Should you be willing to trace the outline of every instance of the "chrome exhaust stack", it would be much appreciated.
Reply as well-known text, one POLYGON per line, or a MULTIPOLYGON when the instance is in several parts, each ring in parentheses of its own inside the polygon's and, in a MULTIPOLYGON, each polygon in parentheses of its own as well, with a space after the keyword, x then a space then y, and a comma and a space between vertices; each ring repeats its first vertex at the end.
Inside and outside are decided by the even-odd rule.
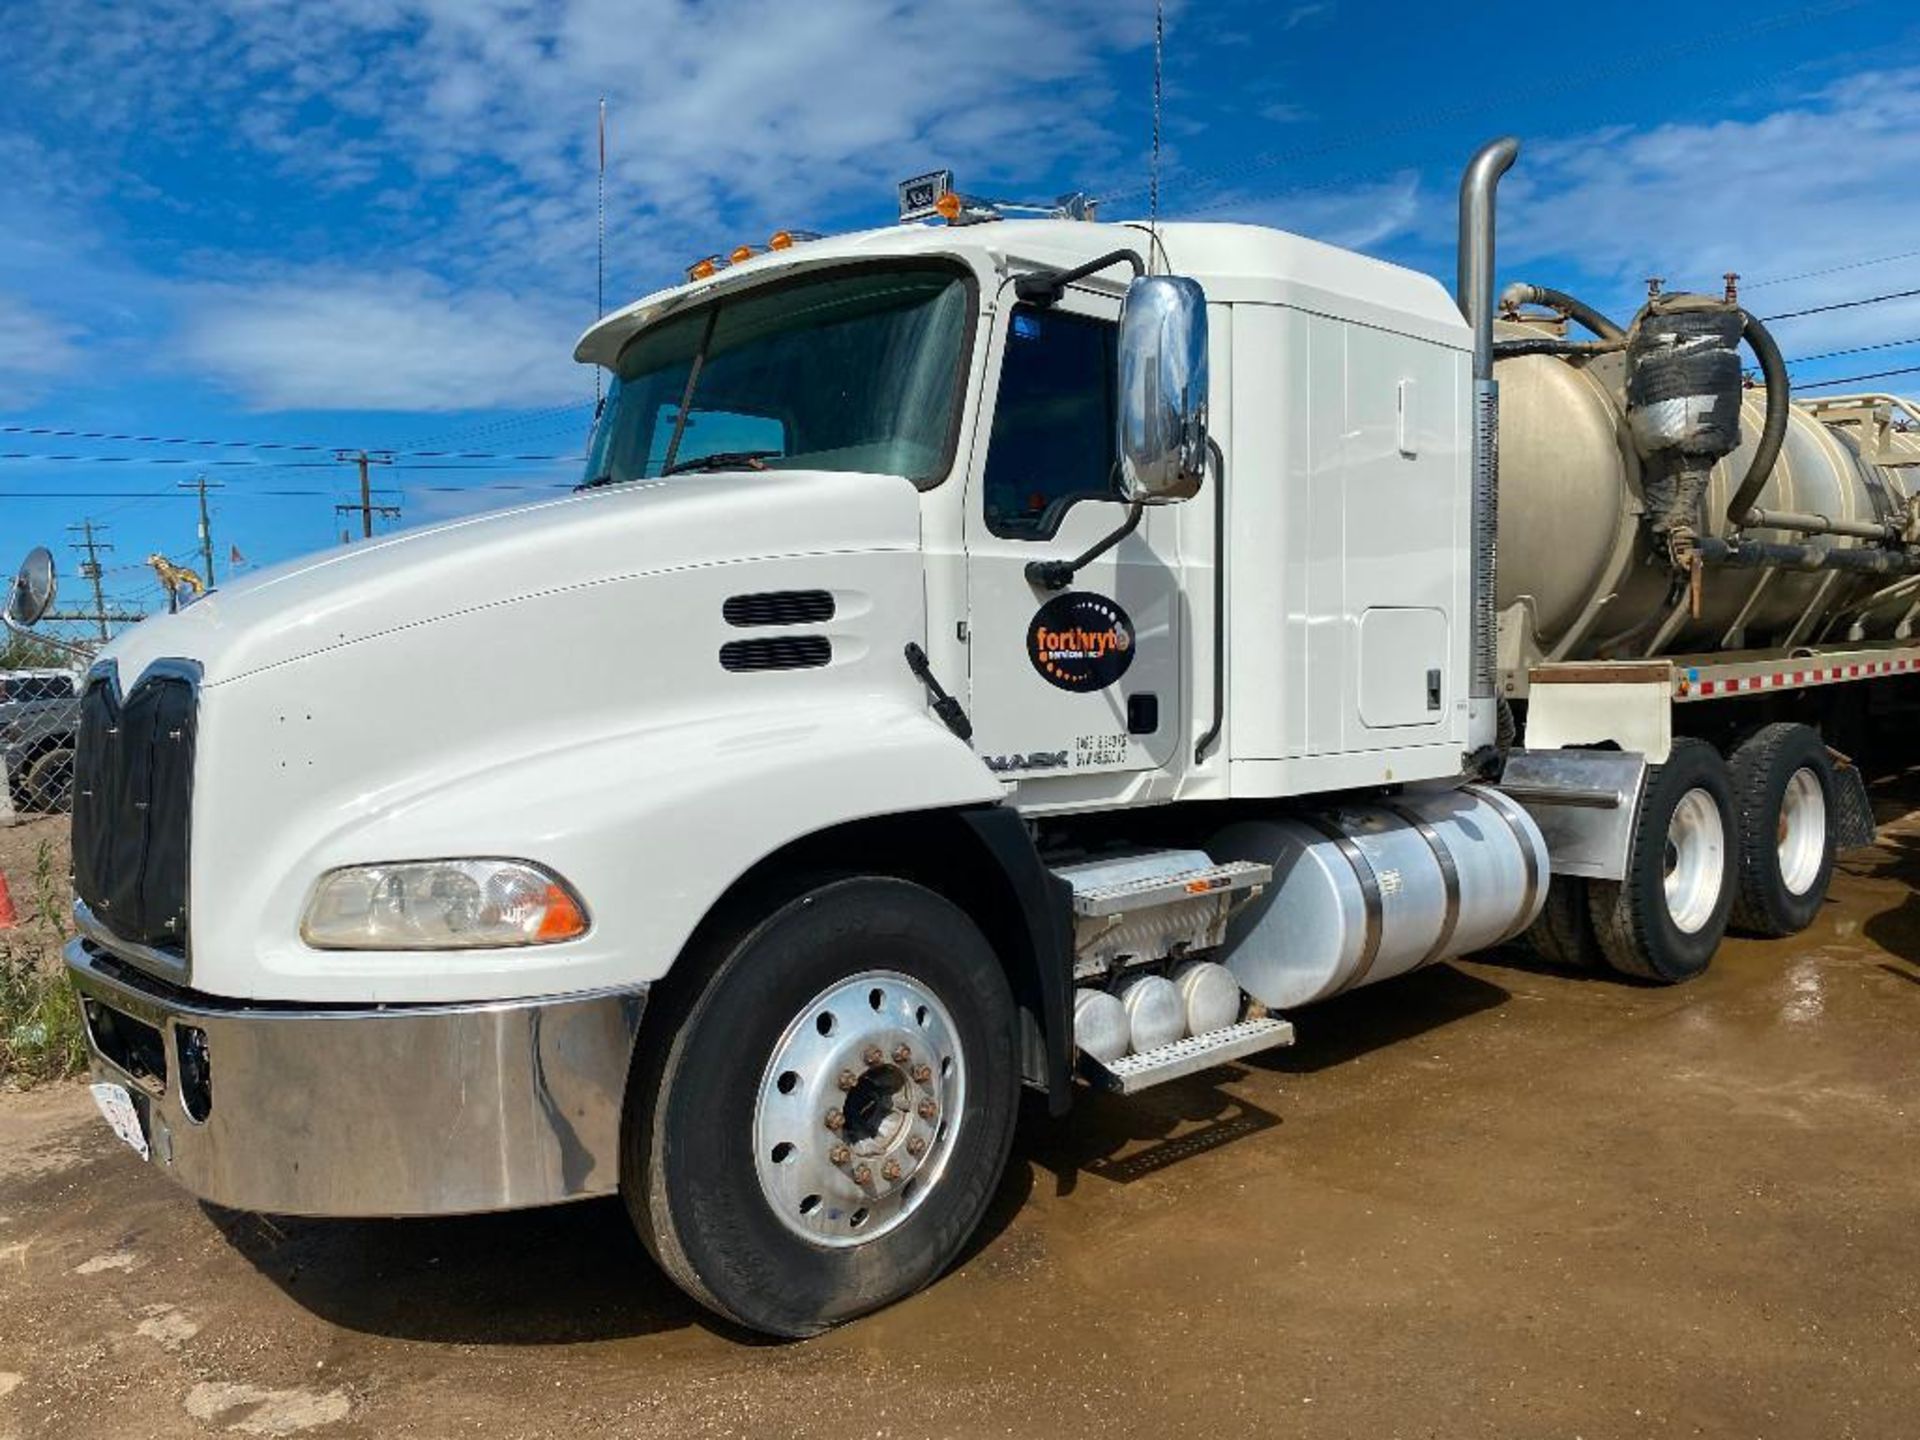
POLYGON ((1484 144, 1471 161, 1460 181, 1457 304, 1473 330, 1474 456, 1472 523, 1471 672, 1469 694, 1469 750, 1478 752, 1494 743, 1497 731, 1497 667, 1496 550, 1498 519, 1498 390, 1493 375, 1493 335, 1496 226, 1495 199, 1499 180, 1518 158, 1519 142, 1510 136, 1484 144))

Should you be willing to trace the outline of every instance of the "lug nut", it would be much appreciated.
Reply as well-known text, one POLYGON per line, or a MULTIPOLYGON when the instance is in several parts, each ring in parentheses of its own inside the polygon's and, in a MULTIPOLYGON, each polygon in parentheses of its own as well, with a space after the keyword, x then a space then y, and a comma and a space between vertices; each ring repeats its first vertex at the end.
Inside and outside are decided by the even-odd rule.
POLYGON ((869 1166, 863 1163, 854 1168, 850 1176, 856 1184, 863 1187, 870 1185, 872 1180, 872 1174, 869 1166))
POLYGON ((912 1078, 916 1083, 925 1084, 930 1081, 932 1074, 931 1068, 924 1063, 913 1067, 910 1073, 912 1078))
POLYGON ((865 1049, 862 1056, 864 1064, 870 1068, 879 1067, 884 1061, 884 1054, 878 1046, 870 1046, 865 1049))
POLYGON ((851 1158, 851 1151, 847 1145, 834 1145, 829 1152, 830 1163, 836 1166, 842 1166, 848 1163, 851 1158))
POLYGON ((937 1116, 937 1106, 931 1098, 921 1100, 917 1108, 917 1112, 922 1119, 930 1121, 937 1116))
POLYGON ((837 1082, 839 1090, 850 1093, 859 1083, 858 1076, 849 1069, 841 1071, 837 1082))
POLYGON ((905 1043, 901 1043, 893 1050, 893 1059, 896 1064, 905 1066, 912 1061, 912 1053, 910 1049, 905 1043))
POLYGON ((905 1146, 910 1155, 917 1157, 923 1155, 927 1147, 924 1137, 917 1135, 909 1136, 905 1146))
POLYGON ((827 1111, 824 1120, 825 1127, 831 1132, 839 1133, 845 1126, 845 1118, 843 1112, 837 1108, 827 1111))
POLYGON ((901 1168, 897 1160, 890 1158, 884 1162, 882 1169, 882 1178, 890 1183, 899 1180, 901 1173, 901 1168))

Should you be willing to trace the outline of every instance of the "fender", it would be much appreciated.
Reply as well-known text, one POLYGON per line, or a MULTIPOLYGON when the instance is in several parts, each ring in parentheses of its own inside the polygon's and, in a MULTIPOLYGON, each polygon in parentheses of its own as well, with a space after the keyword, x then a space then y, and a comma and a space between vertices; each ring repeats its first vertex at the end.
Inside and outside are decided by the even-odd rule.
POLYGON ((1014 973, 1016 996, 1025 1012, 1038 1018, 1039 1036, 1022 1036, 1024 1066, 1029 1080, 1038 1083, 1048 1096, 1050 1114, 1058 1118, 1070 1108, 1072 1096, 1072 970, 1071 887, 1045 867, 1019 814, 1007 806, 968 810, 961 815, 1001 871, 1016 898, 1031 951, 1028 974, 1014 973))
POLYGON ((376 804, 314 835, 297 826, 272 831, 271 854, 251 856, 225 906, 195 915, 194 986, 251 998, 399 1002, 508 998, 652 982, 664 975, 701 918, 734 881, 768 854, 805 835, 858 820, 928 809, 997 806, 1004 790, 973 752, 913 701, 880 694, 856 702, 844 693, 674 721, 510 758, 482 771, 438 776, 430 788, 382 795, 376 804), (456 855, 502 855, 544 863, 570 881, 586 903, 593 926, 582 939, 551 947, 438 953, 313 951, 300 942, 296 926, 317 875, 335 865, 456 855), (221 961, 230 954, 251 956, 229 970, 221 961))

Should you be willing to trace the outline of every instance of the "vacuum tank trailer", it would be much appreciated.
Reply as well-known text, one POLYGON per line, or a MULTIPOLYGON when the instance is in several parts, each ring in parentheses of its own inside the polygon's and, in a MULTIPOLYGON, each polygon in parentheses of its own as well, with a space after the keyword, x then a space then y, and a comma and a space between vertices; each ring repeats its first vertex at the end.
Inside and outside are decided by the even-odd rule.
MULTIPOLYGON (((618 1193, 661 1267, 706 1306, 761 1331, 805 1335, 913 1292, 952 1262, 996 1191, 1023 1084, 1060 1113, 1087 1084, 1125 1095, 1290 1041, 1315 1000, 1530 933, 1551 954, 1674 982, 1701 972, 1730 922, 1781 935, 1809 922, 1840 846, 1870 833, 1854 751, 1868 710, 1908 692, 1917 585, 1907 436, 1883 399, 1794 405, 1765 331, 1728 296, 1660 296, 1623 328, 1551 288, 1494 289, 1494 188, 1518 147, 1504 140, 1480 153, 1463 181, 1458 298, 1426 276, 1260 226, 1093 224, 1084 205, 1017 222, 932 174, 902 186, 902 224, 836 238, 781 231, 595 323, 575 352, 613 379, 576 495, 391 536, 233 581, 118 636, 89 669, 75 760, 73 981, 84 1001, 97 1101, 120 1137, 172 1179, 222 1206, 362 1217, 496 1210, 618 1193), (1740 346, 1756 346, 1765 389, 1742 388, 1740 346)), ((53 600, 51 556, 35 551, 12 586, 8 621, 31 626, 53 600)))

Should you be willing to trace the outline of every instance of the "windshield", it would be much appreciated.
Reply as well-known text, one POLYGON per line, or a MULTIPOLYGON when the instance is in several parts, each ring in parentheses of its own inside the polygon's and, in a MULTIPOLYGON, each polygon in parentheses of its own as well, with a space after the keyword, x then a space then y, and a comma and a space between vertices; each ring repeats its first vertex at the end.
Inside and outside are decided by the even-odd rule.
POLYGON ((674 317, 638 334, 621 353, 612 388, 589 449, 587 483, 612 483, 698 468, 804 468, 900 475, 917 483, 938 479, 948 466, 960 396, 961 365, 968 315, 968 284, 951 268, 847 271, 744 292, 674 317))

